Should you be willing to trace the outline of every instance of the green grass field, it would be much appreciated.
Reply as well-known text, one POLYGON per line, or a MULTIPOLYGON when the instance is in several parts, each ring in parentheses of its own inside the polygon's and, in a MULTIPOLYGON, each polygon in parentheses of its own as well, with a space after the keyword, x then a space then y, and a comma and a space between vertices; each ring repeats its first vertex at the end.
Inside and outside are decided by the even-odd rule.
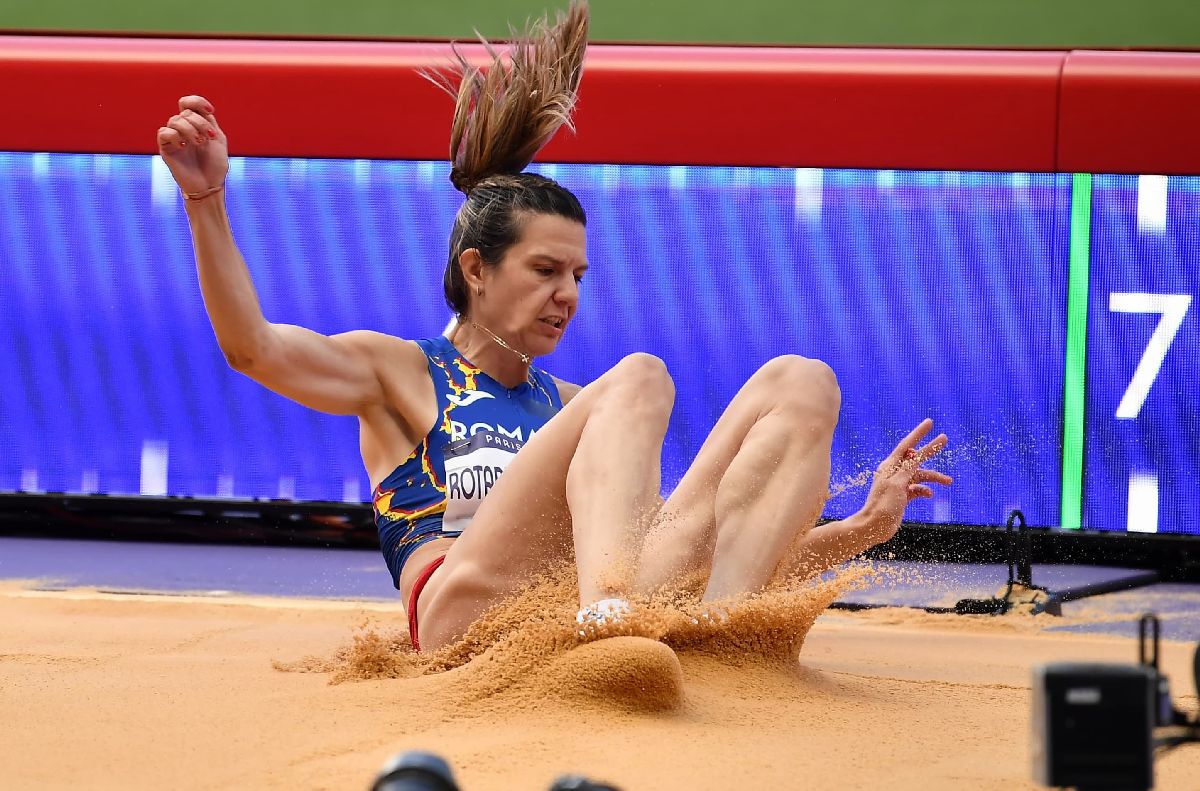
MULTIPOLYGON (((819 3, 812 0, 592 0, 593 41, 725 42, 800 44, 1009 47, 1200 48, 1200 0, 828 0, 819 3)), ((35 0, 0 0, 0 30, 32 29, 427 38, 465 38, 476 28, 490 37, 502 37, 509 26, 549 7, 564 7, 567 0, 213 0, 170 4, 140 0, 73 1, 35 0)))

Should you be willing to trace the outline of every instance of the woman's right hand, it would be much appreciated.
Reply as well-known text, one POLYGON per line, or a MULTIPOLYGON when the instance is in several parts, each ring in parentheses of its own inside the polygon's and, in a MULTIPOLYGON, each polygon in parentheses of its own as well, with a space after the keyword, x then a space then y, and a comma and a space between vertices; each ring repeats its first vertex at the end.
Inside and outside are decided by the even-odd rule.
POLYGON ((228 169, 228 157, 227 138, 218 125, 215 116, 215 107, 203 97, 192 95, 179 99, 179 113, 171 117, 165 126, 159 128, 157 135, 159 152, 183 193, 203 193, 223 185, 228 169))

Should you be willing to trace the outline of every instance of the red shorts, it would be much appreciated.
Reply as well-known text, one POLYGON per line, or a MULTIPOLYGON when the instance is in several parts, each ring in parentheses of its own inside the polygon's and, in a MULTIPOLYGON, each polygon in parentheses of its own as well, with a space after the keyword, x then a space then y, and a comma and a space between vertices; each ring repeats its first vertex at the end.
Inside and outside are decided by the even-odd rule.
POLYGON ((446 557, 444 554, 428 564, 418 576, 411 589, 407 607, 411 644, 416 652, 420 651, 418 632, 417 605, 420 594, 432 575, 445 561, 446 557))

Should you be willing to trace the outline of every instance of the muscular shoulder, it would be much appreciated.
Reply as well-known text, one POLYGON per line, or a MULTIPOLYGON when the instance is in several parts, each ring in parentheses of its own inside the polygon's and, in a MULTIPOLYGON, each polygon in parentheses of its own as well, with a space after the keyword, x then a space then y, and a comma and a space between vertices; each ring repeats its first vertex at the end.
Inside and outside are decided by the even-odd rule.
POLYGON ((423 371, 425 367, 425 356, 416 342, 369 330, 355 330, 332 336, 335 342, 349 353, 367 358, 380 369, 384 367, 397 368, 411 372, 423 371))
POLYGON ((564 406, 582 390, 581 386, 561 380, 556 377, 551 377, 555 383, 559 391, 560 399, 564 406))
POLYGON ((383 401, 380 405, 416 423, 424 423, 426 406, 432 402, 432 385, 428 376, 426 357, 416 342, 377 332, 365 330, 356 330, 333 336, 338 345, 348 354, 367 360, 382 387, 383 401))

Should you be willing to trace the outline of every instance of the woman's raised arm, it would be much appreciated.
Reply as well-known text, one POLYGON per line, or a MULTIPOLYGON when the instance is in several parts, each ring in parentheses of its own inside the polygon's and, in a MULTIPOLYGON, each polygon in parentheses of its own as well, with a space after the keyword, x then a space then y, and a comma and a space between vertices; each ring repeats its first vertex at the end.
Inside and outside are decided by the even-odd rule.
POLYGON ((389 357, 391 365, 405 367, 406 362, 424 368, 416 345, 376 333, 357 331, 330 337, 299 327, 268 322, 263 315, 250 274, 234 240, 224 202, 223 187, 228 168, 227 138, 218 125, 213 105, 201 96, 186 96, 179 100, 179 112, 158 130, 159 151, 184 194, 204 302, 218 342, 230 366, 284 396, 315 409, 336 414, 358 414, 385 398, 379 372, 382 358, 389 357))

